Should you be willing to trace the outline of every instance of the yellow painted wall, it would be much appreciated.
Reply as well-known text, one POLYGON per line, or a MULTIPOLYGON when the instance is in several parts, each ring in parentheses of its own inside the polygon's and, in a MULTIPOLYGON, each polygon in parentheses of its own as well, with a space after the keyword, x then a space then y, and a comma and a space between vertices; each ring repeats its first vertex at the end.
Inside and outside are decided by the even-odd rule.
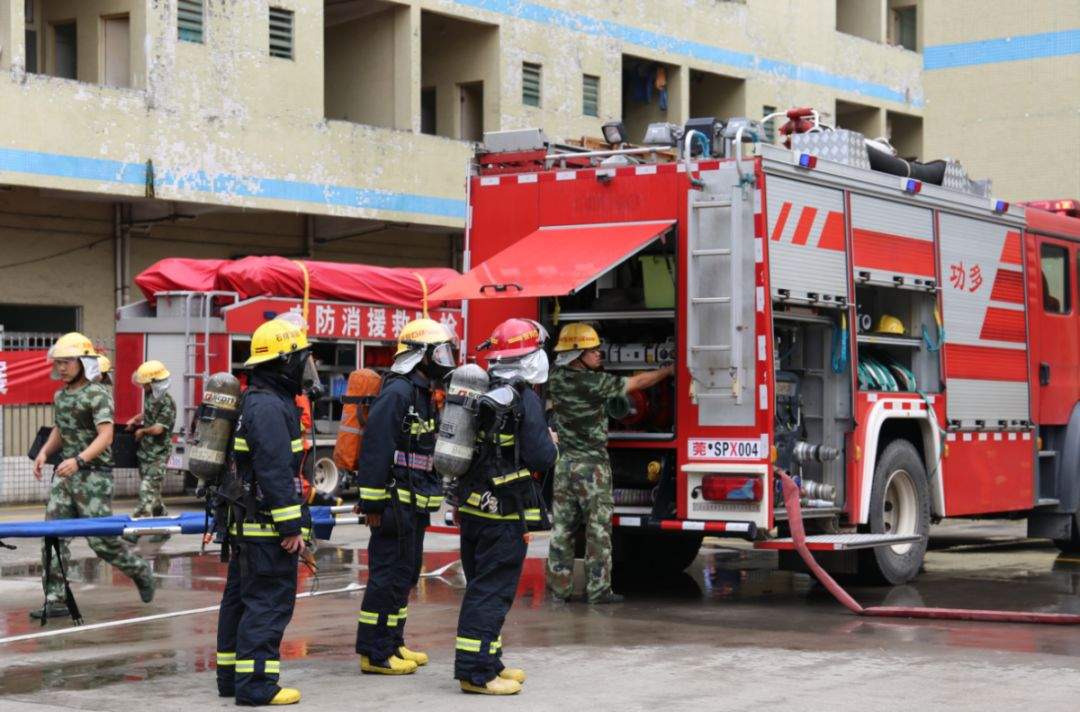
MULTIPOLYGON (((1080 53, 1062 56, 976 64, 926 71, 924 76, 927 98, 924 125, 925 154, 936 157, 949 156, 961 160, 971 176, 992 179, 997 197, 1018 200, 1080 197, 1080 53)), ((930 46, 1003 39, 1080 29, 1080 3, 1036 0, 1019 4, 1002 0, 956 0, 946 3, 927 3, 925 43, 930 46)))

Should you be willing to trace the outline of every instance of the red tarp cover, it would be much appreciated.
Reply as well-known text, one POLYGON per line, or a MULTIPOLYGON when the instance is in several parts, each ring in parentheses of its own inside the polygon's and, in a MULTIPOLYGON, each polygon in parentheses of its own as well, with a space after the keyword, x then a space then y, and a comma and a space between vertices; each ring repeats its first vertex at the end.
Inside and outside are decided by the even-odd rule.
POLYGON ((432 295, 433 299, 448 300, 487 298, 546 297, 570 294, 593 281, 662 235, 674 223, 668 220, 568 227, 543 227, 524 237, 480 264, 432 295))
POLYGON ((157 293, 167 291, 212 291, 216 289, 218 272, 230 260, 175 258, 167 258, 157 262, 135 277, 135 281, 147 299, 153 302, 157 293))
MULTIPOLYGON (((234 261, 169 258, 159 261, 137 276, 135 282, 151 302, 158 292, 178 290, 204 291, 217 290, 237 292, 241 300, 259 296, 302 297, 304 289, 303 273, 293 260, 277 256, 257 257, 253 256, 234 261)), ((449 268, 391 268, 366 265, 303 260, 310 276, 310 298, 315 299, 372 303, 414 308, 421 308, 422 290, 416 274, 424 277, 430 293, 459 276, 458 272, 449 268)))

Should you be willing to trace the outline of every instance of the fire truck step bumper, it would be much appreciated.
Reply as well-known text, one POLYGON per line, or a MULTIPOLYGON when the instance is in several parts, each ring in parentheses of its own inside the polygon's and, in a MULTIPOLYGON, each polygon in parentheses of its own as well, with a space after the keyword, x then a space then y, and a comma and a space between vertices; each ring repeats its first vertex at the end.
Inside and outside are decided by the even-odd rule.
POLYGON ((613 525, 617 527, 640 528, 672 532, 701 533, 713 536, 727 536, 744 538, 750 540, 756 536, 757 530, 755 523, 742 521, 709 521, 660 519, 649 516, 638 516, 616 515, 613 519, 613 525))
MULTIPOLYGON (((806 542, 809 549, 813 551, 845 551, 872 548, 919 542, 922 536, 917 535, 863 534, 856 533, 850 534, 815 535, 806 537, 806 542)), ((755 543, 755 548, 773 550, 792 550, 796 548, 792 538, 779 538, 755 543)))

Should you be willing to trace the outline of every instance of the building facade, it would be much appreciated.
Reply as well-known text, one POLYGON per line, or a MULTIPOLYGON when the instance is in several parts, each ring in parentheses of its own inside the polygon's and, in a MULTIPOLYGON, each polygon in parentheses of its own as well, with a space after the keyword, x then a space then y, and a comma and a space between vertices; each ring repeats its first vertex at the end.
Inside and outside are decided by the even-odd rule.
POLYGON ((598 137, 603 121, 621 119, 636 142, 651 121, 683 122, 692 116, 755 116, 793 106, 817 106, 830 123, 889 138, 903 156, 957 158, 977 177, 993 177, 1000 196, 1015 199, 1080 195, 1076 31, 1080 5, 1041 0, 1018 6, 998 0, 701 0, 584 3, 558 0, 0 0, 0 237, 0 322, 10 331, 61 331, 74 326, 107 340, 117 305, 141 298, 131 280, 142 268, 165 256, 216 257, 271 254, 383 264, 460 266, 466 204, 464 176, 474 143, 488 131, 540 126, 553 141, 598 137), (1053 54, 1035 40, 1016 42, 1028 51, 1002 51, 1007 38, 1043 36, 1056 37, 1053 54))

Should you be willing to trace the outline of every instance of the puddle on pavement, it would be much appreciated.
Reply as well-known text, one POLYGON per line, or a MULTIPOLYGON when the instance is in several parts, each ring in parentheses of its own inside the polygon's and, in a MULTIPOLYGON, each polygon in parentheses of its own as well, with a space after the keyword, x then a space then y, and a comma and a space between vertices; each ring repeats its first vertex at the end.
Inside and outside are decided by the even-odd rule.
MULTIPOLYGON (((603 610, 604 615, 637 627, 660 618, 673 629, 717 618, 729 624, 736 615, 737 628, 717 624, 690 637, 718 645, 776 645, 776 639, 792 639, 784 647, 860 647, 869 635, 877 646, 891 641, 1028 652, 1080 655, 1080 637, 1067 627, 869 619, 847 615, 809 575, 777 571, 771 555, 744 549, 706 548, 686 573, 616 579, 616 589, 627 595, 627 604, 603 610)), ((213 669, 215 616, 208 613, 73 635, 53 637, 0 646, 0 692, 14 694, 46 690, 77 690, 213 669), (138 652, 111 653, 118 644, 138 652), (48 661, 52 652, 64 653, 63 660, 48 661), (177 646, 176 650, 161 650, 161 644, 177 646), (98 657, 87 650, 100 645, 98 657)), ((1080 559, 1062 556, 1052 570, 987 579, 987 572, 925 573, 913 584, 894 587, 850 587, 848 592, 865 605, 961 607, 1080 613, 1080 559)), ((215 604, 228 571, 216 552, 156 555, 153 564, 161 595, 150 608, 139 605, 130 580, 94 556, 73 561, 74 579, 94 586, 79 597, 88 622, 121 619, 215 604), (195 600, 185 600, 183 591, 204 592, 195 600)), ((548 629, 547 617, 561 615, 546 602, 544 558, 527 558, 514 602, 524 644, 557 645, 567 642, 555 634, 533 632, 548 629)), ((348 633, 330 645, 311 633, 329 625, 352 626, 342 618, 329 622, 307 603, 298 606, 291 634, 283 645, 282 659, 352 657, 348 633)), ((324 545, 318 550, 318 590, 326 591, 367 582, 367 553, 365 548, 324 545)), ((441 576, 420 579, 414 601, 456 609, 464 582, 460 567, 452 567, 441 576)), ((0 613, 0 638, 43 630, 27 613, 41 602, 36 592, 17 597, 24 605, 0 613)), ((458 560, 457 551, 427 551, 424 571, 436 571, 458 560)), ((40 577, 41 566, 37 563, 0 567, 1 577, 40 577)), ((317 584, 311 573, 301 567, 299 590, 308 592, 317 584)), ((565 610, 576 617, 592 611, 582 604, 570 604, 565 610)), ((44 630, 68 625, 58 621, 44 630)))

